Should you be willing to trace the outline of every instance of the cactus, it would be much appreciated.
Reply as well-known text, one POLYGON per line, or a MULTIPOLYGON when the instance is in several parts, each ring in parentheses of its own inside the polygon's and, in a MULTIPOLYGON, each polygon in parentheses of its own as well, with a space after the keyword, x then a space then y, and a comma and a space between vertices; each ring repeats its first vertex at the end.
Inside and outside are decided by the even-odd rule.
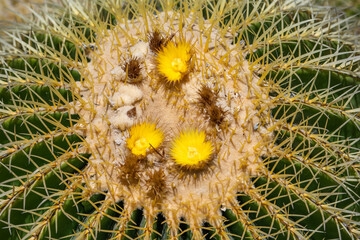
POLYGON ((360 136, 360 59, 353 19, 337 15, 329 8, 315 6, 309 1, 281 0, 250 1, 193 0, 155 1, 87 1, 65 0, 60 3, 49 3, 28 15, 21 16, 24 23, 1 26, 0 99, 0 197, 0 237, 4 239, 360 239, 360 172, 359 168, 360 136))

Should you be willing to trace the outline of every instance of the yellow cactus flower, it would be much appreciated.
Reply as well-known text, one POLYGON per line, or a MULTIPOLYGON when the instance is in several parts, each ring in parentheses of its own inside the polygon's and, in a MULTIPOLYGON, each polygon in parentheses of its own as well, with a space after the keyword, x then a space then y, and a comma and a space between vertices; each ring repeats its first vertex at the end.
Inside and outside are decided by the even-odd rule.
POLYGON ((173 42, 170 42, 165 46, 158 52, 156 62, 157 60, 157 69, 160 74, 165 77, 167 81, 171 83, 175 83, 181 81, 184 77, 190 70, 190 58, 191 60, 190 45, 185 42, 181 42, 175 45, 173 42))
POLYGON ((146 156, 146 153, 152 149, 152 148, 156 148, 159 147, 163 140, 164 136, 162 132, 158 129, 156 129, 156 125, 151 123, 143 122, 145 123, 138 124, 131 127, 130 131, 130 135, 128 139, 127 138, 127 143, 128 147, 134 155, 141 156, 146 156))
POLYGON ((192 169, 199 169, 210 160, 213 153, 213 147, 210 141, 205 141, 205 131, 189 130, 190 131, 185 131, 180 134, 172 143, 171 151, 170 153, 174 161, 180 166, 192 169))

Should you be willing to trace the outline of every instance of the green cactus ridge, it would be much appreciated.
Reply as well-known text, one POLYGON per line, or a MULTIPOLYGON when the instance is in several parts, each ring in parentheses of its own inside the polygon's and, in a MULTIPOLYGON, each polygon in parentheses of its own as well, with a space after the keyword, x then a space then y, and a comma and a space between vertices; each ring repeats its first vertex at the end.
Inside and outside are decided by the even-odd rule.
POLYGON ((251 0, 235 1, 220 0, 92 1, 65 0, 50 2, 35 8, 30 15, 20 15, 24 23, 0 24, 0 239, 291 239, 360 239, 360 59, 355 20, 331 8, 317 6, 312 1, 280 0, 255 1, 251 0))

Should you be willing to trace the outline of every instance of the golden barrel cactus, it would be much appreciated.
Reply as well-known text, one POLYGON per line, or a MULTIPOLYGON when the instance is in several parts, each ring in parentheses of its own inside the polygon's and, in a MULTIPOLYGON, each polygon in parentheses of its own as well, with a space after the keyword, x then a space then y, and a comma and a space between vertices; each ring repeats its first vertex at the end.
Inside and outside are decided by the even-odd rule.
POLYGON ((191 0, 127 0, 89 1, 65 0, 60 3, 50 2, 22 17, 24 23, 3 24, 0 32, 0 233, 1 239, 344 239, 360 239, 360 139, 360 97, 359 52, 354 19, 347 18, 330 8, 318 7, 310 1, 282 0, 261 1, 191 0))

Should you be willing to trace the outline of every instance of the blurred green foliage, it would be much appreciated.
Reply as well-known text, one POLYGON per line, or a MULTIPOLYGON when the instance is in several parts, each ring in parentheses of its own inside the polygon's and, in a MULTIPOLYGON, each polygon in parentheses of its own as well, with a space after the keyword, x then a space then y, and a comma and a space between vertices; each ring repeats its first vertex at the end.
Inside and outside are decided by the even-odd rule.
POLYGON ((347 16, 351 16, 356 15, 358 22, 360 19, 360 0, 315 0, 316 3, 321 5, 328 6, 336 7, 340 10, 344 12, 346 15, 347 16))

